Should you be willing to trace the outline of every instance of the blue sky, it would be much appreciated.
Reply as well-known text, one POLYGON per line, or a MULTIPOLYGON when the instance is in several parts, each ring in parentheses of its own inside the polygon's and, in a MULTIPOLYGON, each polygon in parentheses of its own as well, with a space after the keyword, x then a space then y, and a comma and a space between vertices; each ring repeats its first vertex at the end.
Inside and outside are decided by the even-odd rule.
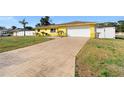
MULTIPOLYGON (((109 21, 114 22, 120 20, 124 20, 124 16, 51 16, 52 22, 57 24, 60 23, 75 21, 84 21, 99 22, 107 22, 109 21)), ((29 23, 28 26, 33 26, 34 28, 36 24, 40 22, 39 21, 42 16, 0 16, 0 26, 4 26, 8 28, 9 28, 14 25, 21 28, 23 26, 18 22, 21 20, 25 18, 28 23, 29 23)))

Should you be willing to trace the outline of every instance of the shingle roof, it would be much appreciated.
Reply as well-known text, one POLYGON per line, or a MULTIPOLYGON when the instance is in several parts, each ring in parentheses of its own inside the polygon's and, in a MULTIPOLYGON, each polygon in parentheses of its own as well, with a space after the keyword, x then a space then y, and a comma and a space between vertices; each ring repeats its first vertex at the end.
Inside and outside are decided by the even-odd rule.
POLYGON ((39 28, 47 28, 58 27, 62 26, 61 27, 65 26, 69 27, 67 26, 75 26, 88 25, 92 24, 95 25, 97 23, 93 22, 86 22, 78 21, 75 21, 66 23, 51 25, 38 27, 39 28))
POLYGON ((67 24, 65 25, 70 24, 79 24, 92 23, 96 23, 94 22, 89 22, 77 21, 71 21, 73 22, 63 23, 59 25, 65 24, 63 25, 67 24))

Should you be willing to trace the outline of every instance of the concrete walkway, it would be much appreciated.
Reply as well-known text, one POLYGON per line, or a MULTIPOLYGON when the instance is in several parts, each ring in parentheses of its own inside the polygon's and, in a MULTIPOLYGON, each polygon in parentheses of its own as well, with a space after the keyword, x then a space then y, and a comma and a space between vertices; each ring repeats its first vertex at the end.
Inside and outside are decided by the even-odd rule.
POLYGON ((75 74, 75 57, 76 55, 83 46, 88 40, 88 38, 77 38, 68 37, 64 38, 58 38, 54 40, 49 41, 31 46, 7 52, 1 53, 0 54, 0 76, 59 76, 57 77, 64 76, 74 76, 75 74))

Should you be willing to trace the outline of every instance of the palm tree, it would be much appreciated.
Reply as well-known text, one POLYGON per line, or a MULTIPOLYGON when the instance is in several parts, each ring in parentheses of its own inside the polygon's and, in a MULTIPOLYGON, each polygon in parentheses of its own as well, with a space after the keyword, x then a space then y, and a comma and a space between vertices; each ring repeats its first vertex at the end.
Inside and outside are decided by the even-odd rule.
POLYGON ((29 23, 24 20, 26 19, 24 19, 21 21, 18 22, 21 23, 23 25, 24 31, 24 35, 25 37, 25 32, 26 24, 27 24, 29 23))

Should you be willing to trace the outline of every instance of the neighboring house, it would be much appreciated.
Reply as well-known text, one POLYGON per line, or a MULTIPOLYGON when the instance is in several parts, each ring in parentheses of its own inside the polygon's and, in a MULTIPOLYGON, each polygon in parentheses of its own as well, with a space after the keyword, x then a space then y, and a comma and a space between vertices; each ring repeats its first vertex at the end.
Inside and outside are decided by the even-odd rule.
MULTIPOLYGON (((24 31, 20 30, 22 31, 18 30, 14 30, 16 31, 13 31, 13 36, 24 36, 24 31)), ((25 31, 25 35, 28 36, 34 36, 35 35, 35 31, 25 31)))
POLYGON ((42 35, 43 33, 47 33, 47 35, 52 36, 58 36, 58 32, 60 31, 63 31, 63 36, 78 37, 86 37, 95 38, 95 29, 96 23, 92 22, 85 22, 76 21, 72 22, 60 24, 51 25, 47 26, 43 26, 36 28, 36 33, 38 33, 42 35))
POLYGON ((104 27, 100 28, 96 28, 96 37, 101 38, 115 38, 115 27, 104 27))
POLYGON ((5 30, 0 30, 0 36, 12 36, 11 30, 9 29, 3 29, 5 30))
POLYGON ((2 36, 2 31, 0 29, 0 36, 2 36))

